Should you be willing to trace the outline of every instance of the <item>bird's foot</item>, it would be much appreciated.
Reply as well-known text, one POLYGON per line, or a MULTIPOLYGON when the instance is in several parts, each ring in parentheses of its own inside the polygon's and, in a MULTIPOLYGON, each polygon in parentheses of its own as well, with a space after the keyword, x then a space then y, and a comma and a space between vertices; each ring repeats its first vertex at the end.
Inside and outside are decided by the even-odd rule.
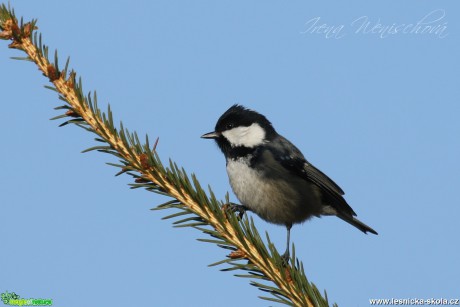
POLYGON ((289 264, 290 258, 290 254, 288 250, 287 249, 283 255, 281 255, 281 256, 283 263, 283 265, 287 266, 289 264))
POLYGON ((244 214, 248 209, 246 206, 233 203, 229 203, 224 205, 223 209, 228 212, 237 213, 239 219, 243 219, 242 218, 244 214))

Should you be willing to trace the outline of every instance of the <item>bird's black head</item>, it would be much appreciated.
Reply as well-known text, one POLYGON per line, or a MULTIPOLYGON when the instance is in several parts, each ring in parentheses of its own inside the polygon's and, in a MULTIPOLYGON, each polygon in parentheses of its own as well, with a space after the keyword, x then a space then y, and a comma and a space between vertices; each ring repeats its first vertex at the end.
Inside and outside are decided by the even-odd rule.
POLYGON ((244 152, 249 152, 258 146, 262 145, 270 141, 276 136, 276 132, 272 125, 265 116, 255 111, 246 108, 240 105, 232 105, 219 119, 215 127, 215 131, 203 135, 202 138, 206 138, 215 139, 218 145, 226 156, 237 151, 241 154, 244 152))

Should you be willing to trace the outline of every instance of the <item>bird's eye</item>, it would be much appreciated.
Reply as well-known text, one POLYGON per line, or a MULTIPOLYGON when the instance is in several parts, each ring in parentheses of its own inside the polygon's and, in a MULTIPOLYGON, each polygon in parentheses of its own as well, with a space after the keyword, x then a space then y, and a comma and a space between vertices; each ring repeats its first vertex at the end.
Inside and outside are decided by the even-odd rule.
POLYGON ((226 129, 228 130, 233 128, 234 126, 234 124, 232 123, 230 123, 226 125, 226 129))

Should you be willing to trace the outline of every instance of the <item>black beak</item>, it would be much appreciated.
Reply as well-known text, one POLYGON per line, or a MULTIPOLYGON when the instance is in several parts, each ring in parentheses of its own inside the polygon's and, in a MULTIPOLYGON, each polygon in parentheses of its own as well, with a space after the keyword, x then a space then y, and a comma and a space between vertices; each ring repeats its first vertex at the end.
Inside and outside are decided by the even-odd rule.
POLYGON ((210 139, 215 139, 219 138, 221 134, 217 132, 210 132, 208 133, 207 133, 201 136, 201 138, 210 139))

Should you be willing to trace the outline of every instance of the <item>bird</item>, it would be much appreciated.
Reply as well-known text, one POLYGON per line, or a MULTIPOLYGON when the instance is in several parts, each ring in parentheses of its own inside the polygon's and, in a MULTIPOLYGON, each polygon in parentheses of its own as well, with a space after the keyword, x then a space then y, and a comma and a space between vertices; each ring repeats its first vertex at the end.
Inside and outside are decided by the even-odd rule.
POLYGON ((205 134, 200 137, 208 140, 213 138, 226 158, 226 168, 232 190, 241 204, 231 204, 233 212, 239 211, 242 215, 246 211, 251 211, 267 222, 285 226, 287 230, 287 246, 282 258, 287 262, 290 257, 290 233, 292 225, 301 223, 314 217, 329 216, 336 216, 365 233, 379 234, 376 231, 356 218, 356 214, 344 198, 344 192, 336 183, 307 160, 299 149, 288 140, 277 132, 270 121, 262 114, 238 104, 235 104, 222 114, 216 123, 214 131, 205 134))

